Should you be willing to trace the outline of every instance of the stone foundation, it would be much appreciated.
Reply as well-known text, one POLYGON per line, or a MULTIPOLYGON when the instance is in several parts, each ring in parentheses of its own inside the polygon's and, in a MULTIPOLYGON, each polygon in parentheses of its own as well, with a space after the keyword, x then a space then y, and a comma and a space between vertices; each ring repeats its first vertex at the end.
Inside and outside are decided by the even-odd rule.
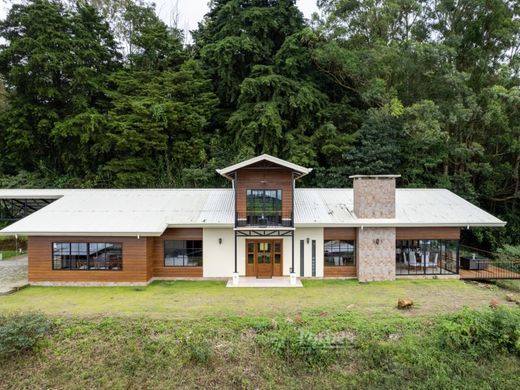
POLYGON ((395 256, 396 250, 396 233, 395 228, 366 228, 358 229, 357 238, 357 275, 360 282, 395 280, 396 276, 395 274, 396 262, 395 256))
POLYGON ((32 286, 44 286, 67 287, 110 287, 133 286, 146 286, 152 281, 144 282, 74 282, 52 281, 47 282, 43 281, 39 281, 37 282, 30 282, 29 284, 32 286))

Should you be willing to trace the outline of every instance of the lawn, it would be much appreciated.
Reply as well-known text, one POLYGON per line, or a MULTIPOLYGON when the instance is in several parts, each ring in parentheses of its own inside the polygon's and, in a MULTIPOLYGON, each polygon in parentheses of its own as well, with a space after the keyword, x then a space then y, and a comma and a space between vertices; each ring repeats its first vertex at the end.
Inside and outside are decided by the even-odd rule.
POLYGON ((113 287, 30 287, 12 295, 0 297, 0 389, 45 388, 72 389, 96 388, 125 389, 191 389, 195 388, 256 389, 410 389, 452 388, 465 389, 518 389, 520 374, 520 308, 504 300, 507 291, 494 286, 466 283, 454 280, 409 280, 364 284, 353 281, 304 281, 305 287, 298 289, 226 289, 224 282, 156 282, 145 288, 113 287), (400 312, 395 307, 398 297, 412 297, 416 308, 400 312), (501 307, 494 310, 488 308, 491 299, 501 307), (28 314, 36 309, 45 314, 28 314))
POLYGON ((12 250, 8 251, 0 251, 0 254, 3 256, 0 256, 3 260, 20 255, 22 253, 12 250))
POLYGON ((0 297, 0 312, 27 311, 35 308, 49 315, 112 316, 144 316, 151 318, 192 319, 203 317, 265 316, 292 315, 307 311, 337 314, 348 312, 372 316, 386 316, 394 311, 398 298, 412 298, 416 307, 404 315, 425 316, 456 311, 465 306, 476 308, 485 308, 493 298, 506 305, 505 292, 495 286, 469 283, 456 280, 403 280, 363 284, 353 280, 330 280, 324 281, 306 280, 303 288, 282 288, 260 289, 253 288, 231 289, 225 287, 225 282, 211 281, 186 281, 156 282, 146 287, 30 287, 11 295, 0 297))

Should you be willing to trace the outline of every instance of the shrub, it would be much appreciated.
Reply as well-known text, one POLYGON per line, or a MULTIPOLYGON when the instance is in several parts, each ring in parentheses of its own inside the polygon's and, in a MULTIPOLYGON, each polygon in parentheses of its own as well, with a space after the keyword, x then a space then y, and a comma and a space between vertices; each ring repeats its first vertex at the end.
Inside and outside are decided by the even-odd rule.
POLYGON ((297 359, 311 365, 317 364, 326 365, 331 362, 336 352, 331 338, 326 336, 319 336, 313 333, 305 331, 298 332, 292 328, 282 331, 258 336, 259 343, 270 348, 275 354, 289 361, 297 359))
POLYGON ((502 308, 497 309, 480 312, 467 309, 461 313, 443 321, 439 327, 439 333, 440 341, 442 346, 453 350, 465 350, 476 357, 485 356, 491 357, 494 352, 507 352, 516 354, 520 357, 520 312, 502 308))
POLYGON ((37 313, 28 313, 24 314, 8 316, 4 315, 0 316, 0 359, 4 359, 13 354, 19 354, 33 350, 40 339, 42 339, 49 329, 50 323, 44 315, 37 313))
POLYGON ((200 364, 205 365, 209 363, 213 356, 214 351, 212 346, 210 342, 204 339, 192 338, 187 338, 185 341, 185 345, 187 348, 189 355, 191 361, 200 364))

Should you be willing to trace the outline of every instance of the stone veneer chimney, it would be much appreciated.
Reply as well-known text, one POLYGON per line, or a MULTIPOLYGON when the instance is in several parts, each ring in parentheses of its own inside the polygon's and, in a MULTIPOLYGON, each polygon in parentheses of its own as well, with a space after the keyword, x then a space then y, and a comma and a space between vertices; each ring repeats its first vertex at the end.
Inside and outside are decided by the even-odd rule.
MULTIPOLYGON (((357 275, 360 282, 391 280, 395 279, 395 272, 396 234, 395 227, 374 227, 361 225, 357 232, 357 275)), ((395 197, 396 179, 400 175, 355 175, 349 177, 353 179, 354 205, 354 213, 359 220, 366 220, 375 219, 382 220, 395 218, 395 197)))

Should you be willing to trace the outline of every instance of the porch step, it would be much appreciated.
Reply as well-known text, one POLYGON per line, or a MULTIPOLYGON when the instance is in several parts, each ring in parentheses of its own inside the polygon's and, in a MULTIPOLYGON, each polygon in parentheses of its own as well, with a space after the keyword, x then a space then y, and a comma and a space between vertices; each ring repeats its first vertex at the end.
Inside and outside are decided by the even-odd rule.
POLYGON ((250 288, 281 288, 300 287, 304 287, 299 278, 296 279, 296 284, 291 285, 290 281, 290 277, 274 277, 267 279, 259 279, 255 277, 239 277, 239 285, 234 285, 232 279, 228 279, 227 287, 235 288, 239 287, 250 288))

